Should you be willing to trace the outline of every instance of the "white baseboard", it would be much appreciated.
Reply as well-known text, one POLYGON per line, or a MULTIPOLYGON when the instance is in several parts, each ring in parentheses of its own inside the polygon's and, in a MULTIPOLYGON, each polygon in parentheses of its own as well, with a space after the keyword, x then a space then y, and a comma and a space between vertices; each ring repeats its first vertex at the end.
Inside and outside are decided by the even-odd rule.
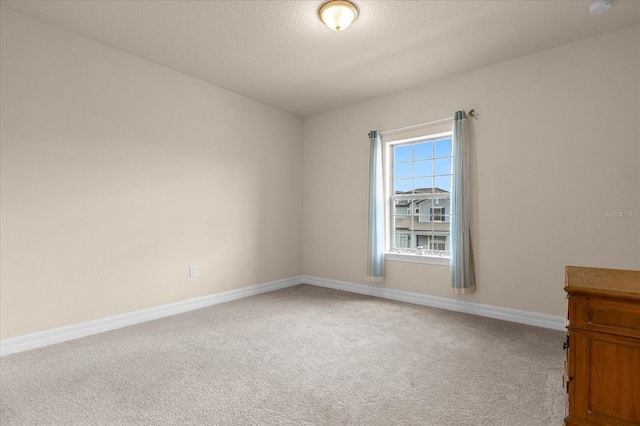
POLYGON ((464 301, 453 298, 448 298, 428 295, 406 291, 386 288, 376 285, 366 285, 309 276, 302 276, 302 282, 307 284, 393 300, 454 311, 535 326, 562 331, 566 330, 566 322, 564 317, 544 314, 464 301))
POLYGON ((263 293, 281 289, 304 283, 317 286, 426 306, 439 308, 557 330, 565 330, 565 319, 561 317, 463 301, 452 298, 447 298, 369 285, 359 284, 309 276, 298 276, 290 278, 197 298, 109 317, 7 339, 0 341, 0 357, 11 354, 80 338, 190 311, 263 293))
POLYGON ((156 307, 108 317, 76 324, 7 339, 0 341, 0 357, 11 354, 80 338, 174 315, 214 305, 284 288, 300 284, 302 277, 294 277, 277 281, 252 286, 244 288, 182 301, 156 307))

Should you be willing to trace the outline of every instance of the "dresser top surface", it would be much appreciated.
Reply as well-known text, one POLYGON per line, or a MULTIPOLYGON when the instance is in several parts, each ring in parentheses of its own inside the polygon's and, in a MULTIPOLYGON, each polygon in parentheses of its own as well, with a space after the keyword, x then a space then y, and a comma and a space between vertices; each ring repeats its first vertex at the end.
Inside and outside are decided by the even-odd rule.
POLYGON ((569 293, 578 293, 592 295, 627 298, 640 300, 640 271, 574 266, 565 266, 565 290, 569 293))

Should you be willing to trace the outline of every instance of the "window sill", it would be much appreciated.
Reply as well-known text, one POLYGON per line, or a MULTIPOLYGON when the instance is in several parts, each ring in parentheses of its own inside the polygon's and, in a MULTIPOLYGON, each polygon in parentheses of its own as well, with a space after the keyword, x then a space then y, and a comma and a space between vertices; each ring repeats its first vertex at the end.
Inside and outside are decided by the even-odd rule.
POLYGON ((405 253, 396 253, 387 252, 385 255, 385 260, 403 262, 418 263, 440 265, 450 265, 450 257, 438 256, 420 255, 405 253))

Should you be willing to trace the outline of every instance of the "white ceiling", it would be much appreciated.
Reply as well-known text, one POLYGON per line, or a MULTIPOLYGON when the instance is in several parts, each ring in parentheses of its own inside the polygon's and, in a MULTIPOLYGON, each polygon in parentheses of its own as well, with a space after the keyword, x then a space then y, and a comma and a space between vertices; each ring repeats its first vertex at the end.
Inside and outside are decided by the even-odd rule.
POLYGON ((361 14, 352 26, 340 33, 329 30, 318 19, 317 12, 323 0, 295 1, 148 1, 81 1, 71 0, 19 1, 1 0, 3 6, 127 52, 303 117, 442 79, 454 75, 613 30, 640 22, 640 0, 614 0, 611 10, 599 16, 591 16, 588 11, 592 0, 406 1, 374 1, 354 0, 361 14))

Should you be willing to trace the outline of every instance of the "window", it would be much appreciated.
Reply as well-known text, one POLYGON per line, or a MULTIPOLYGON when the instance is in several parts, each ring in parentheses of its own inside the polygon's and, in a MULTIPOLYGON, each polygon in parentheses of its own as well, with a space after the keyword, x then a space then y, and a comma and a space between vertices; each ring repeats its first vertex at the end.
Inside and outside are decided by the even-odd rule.
POLYGON ((451 131, 418 138, 408 139, 392 142, 387 145, 387 189, 389 208, 389 225, 388 252, 417 255, 419 246, 425 256, 449 257, 452 174, 452 142, 451 131))
POLYGON ((427 244, 426 248, 429 250, 440 251, 446 251, 447 237, 445 236, 439 236, 437 235, 433 236, 429 235, 427 238, 427 244))
POLYGON ((431 216, 433 221, 445 221, 445 217, 444 215, 445 211, 445 207, 435 207, 431 209, 431 216))

